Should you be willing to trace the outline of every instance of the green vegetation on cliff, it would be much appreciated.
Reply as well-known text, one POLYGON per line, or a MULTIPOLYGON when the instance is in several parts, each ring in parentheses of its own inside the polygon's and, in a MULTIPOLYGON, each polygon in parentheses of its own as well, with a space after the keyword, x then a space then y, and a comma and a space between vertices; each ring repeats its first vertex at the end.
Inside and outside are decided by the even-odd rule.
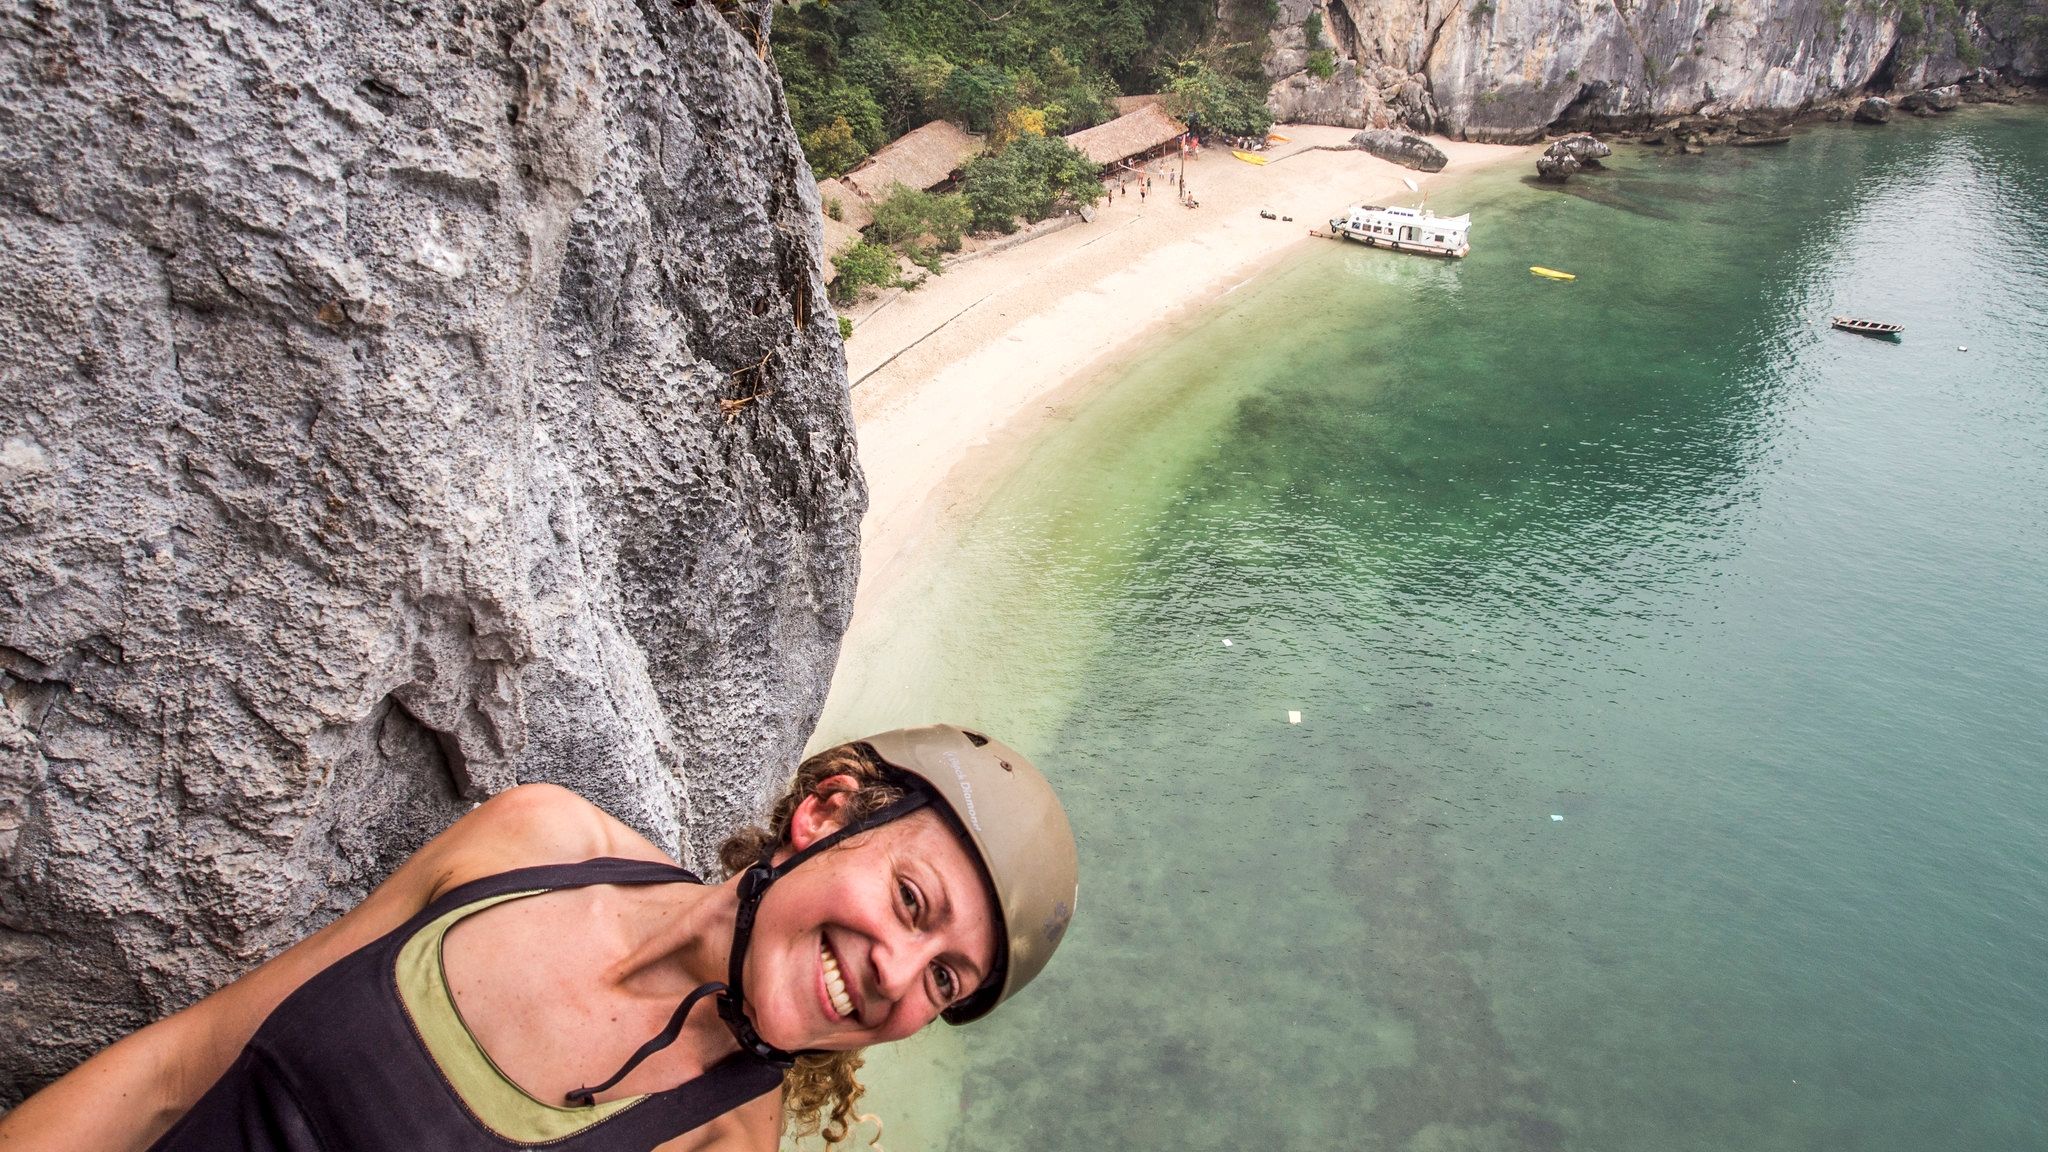
MULTIPOLYGON (((849 303, 866 287, 905 284, 897 255, 936 272, 943 254, 959 249, 965 231, 1003 232, 1100 199, 1100 169, 1059 138, 1115 117, 1115 96, 1163 92, 1168 110, 1199 131, 1240 135, 1263 133, 1270 124, 1259 55, 1273 11, 1265 0, 1225 0, 1221 7, 1209 0, 920 0, 832 0, 779 9, 770 44, 800 141, 816 176, 845 174, 890 141, 934 120, 945 119, 986 137, 986 151, 965 165, 955 191, 931 192, 899 187, 877 204, 860 243, 835 256, 834 299, 849 303)), ((842 220, 845 204, 827 200, 826 215, 842 220)))
POLYGON ((1061 135, 1114 117, 1112 96, 1168 90, 1191 70, 1202 75, 1196 94, 1205 100, 1194 119, 1219 131, 1247 131, 1263 110, 1264 85, 1258 62, 1269 7, 1257 0, 1223 4, 1231 15, 1219 21, 1209 0, 956 0, 836 0, 779 10, 773 26, 772 51, 804 149, 820 177, 843 173, 889 140, 933 119, 949 119, 1000 144, 1020 135, 1061 135))

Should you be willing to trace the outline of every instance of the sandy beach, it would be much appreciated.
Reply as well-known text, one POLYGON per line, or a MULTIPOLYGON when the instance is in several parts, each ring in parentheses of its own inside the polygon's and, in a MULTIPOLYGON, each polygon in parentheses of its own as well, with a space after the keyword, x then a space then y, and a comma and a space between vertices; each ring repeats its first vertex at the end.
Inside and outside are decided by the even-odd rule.
POLYGON ((1322 150, 1348 142, 1351 129, 1285 124, 1273 130, 1291 141, 1271 147, 1266 166, 1239 161, 1226 150, 1211 150, 1186 165, 1186 181, 1201 207, 1185 209, 1173 194, 1178 161, 1155 161, 1152 193, 1141 199, 1136 188, 1098 205, 1095 218, 949 268, 914 291, 894 293, 847 310, 857 329, 847 348, 855 421, 871 504, 863 525, 863 573, 856 615, 907 554, 970 493, 955 471, 996 438, 1020 435, 1062 388, 1088 380, 1155 331, 1242 283, 1286 251, 1302 243, 1334 243, 1307 234, 1353 202, 1404 202, 1404 175, 1428 188, 1452 176, 1523 155, 1531 149, 1432 139, 1450 160, 1441 174, 1416 173, 1358 151, 1322 150), (1264 220, 1262 208, 1294 221, 1264 220))

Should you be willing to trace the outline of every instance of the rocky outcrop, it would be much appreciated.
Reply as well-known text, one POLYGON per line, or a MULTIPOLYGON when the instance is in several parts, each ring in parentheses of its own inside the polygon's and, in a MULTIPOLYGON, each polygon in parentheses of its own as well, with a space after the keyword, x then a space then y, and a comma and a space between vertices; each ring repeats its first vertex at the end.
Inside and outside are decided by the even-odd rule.
POLYGON ((1679 0, 1668 5, 1565 0, 1278 0, 1265 60, 1275 117, 1352 126, 1403 126, 1477 140, 1532 142, 1554 127, 1603 130, 1641 127, 1678 116, 1797 110, 1871 90, 1909 92, 1951 84, 1980 69, 2036 78, 2048 72, 2048 49, 2028 2, 1987 6, 1843 4, 1836 0, 1679 0), (1311 50, 1303 24, 1313 15, 1333 56, 1329 79, 1307 69, 1311 50))
POLYGON ((1536 166, 1539 178, 1551 182, 1562 183, 1585 168, 1598 168, 1602 159, 1612 155, 1612 148, 1589 134, 1577 134, 1562 138, 1549 145, 1537 160, 1536 166))
POLYGON ((864 493, 853 452, 842 350, 818 272, 819 206, 764 52, 767 7, 544 0, 418 5, 91 1, 10 6, 0 23, 0 807, 0 1105, 126 1030, 190 1001, 338 913, 471 802, 521 780, 565 783, 696 862, 792 763, 815 720, 851 604, 864 493))
POLYGON ((1890 121, 1893 111, 1891 102, 1882 97, 1872 96, 1864 99, 1857 104, 1853 118, 1860 123, 1882 124, 1890 121))
POLYGON ((1955 110, 1962 102, 1960 85, 1947 85, 1908 94, 1899 101, 1898 106, 1901 110, 1922 115, 1955 110))
POLYGON ((1416 170, 1427 172, 1441 171, 1448 161, 1444 153, 1429 142, 1413 135, 1386 129, 1367 129, 1354 134, 1350 141, 1353 145, 1380 158, 1416 170))
POLYGON ((1277 122, 1310 123, 1359 128, 1386 128, 1397 123, 1426 132, 1435 120, 1435 108, 1423 78, 1378 67, 1368 74, 1356 63, 1348 60, 1336 63, 1332 77, 1323 80, 1306 71, 1284 76, 1273 85, 1267 103, 1277 122))

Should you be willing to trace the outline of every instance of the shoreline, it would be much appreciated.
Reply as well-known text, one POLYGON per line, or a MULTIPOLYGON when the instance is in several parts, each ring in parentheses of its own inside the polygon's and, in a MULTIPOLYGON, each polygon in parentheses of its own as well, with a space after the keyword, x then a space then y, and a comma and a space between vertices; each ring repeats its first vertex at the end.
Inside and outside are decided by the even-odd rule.
POLYGON ((847 313, 857 327, 846 351, 859 456, 869 487, 870 505, 862 523, 861 574, 849 637, 859 627, 919 545, 1003 470, 985 458, 985 448, 1023 445, 1065 400, 1166 329, 1228 294, 1313 239, 1307 233, 1352 203, 1411 197, 1401 180, 1414 179, 1426 193, 1477 169, 1535 154, 1537 147, 1428 139, 1450 158, 1441 173, 1419 173, 1341 145, 1354 130, 1310 125, 1275 125, 1290 141, 1272 148, 1263 167, 1239 161, 1227 150, 1213 150, 1186 165, 1186 182, 1202 206, 1191 210, 1178 204, 1168 171, 1178 172, 1178 161, 1153 162, 1151 194, 1141 198, 1135 188, 1098 206, 1095 221, 1056 229, 1022 244, 951 267, 912 292, 889 296, 847 313), (1290 222, 1262 219, 1260 209, 1295 218, 1290 222))

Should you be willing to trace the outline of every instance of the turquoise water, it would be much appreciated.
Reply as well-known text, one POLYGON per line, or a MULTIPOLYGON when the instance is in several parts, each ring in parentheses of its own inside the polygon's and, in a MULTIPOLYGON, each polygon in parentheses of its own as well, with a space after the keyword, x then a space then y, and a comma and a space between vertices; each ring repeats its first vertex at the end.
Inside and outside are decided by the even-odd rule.
POLYGON ((1083 843, 1084 894, 1067 947, 1036 986, 984 1025, 937 1032, 876 1060, 872 1105, 889 1118, 892 1149, 2048 1149, 2048 113, 1986 109, 1882 130, 1815 129, 1786 149, 1674 159, 1633 153, 1561 193, 1494 171, 1438 193, 1434 208, 1476 212, 1473 256, 1457 264, 1322 244, 1232 296, 1092 391, 1034 444, 979 511, 926 551, 849 646, 822 737, 943 714, 984 725, 1035 752, 1060 783, 1083 843), (1837 311, 1904 322, 1897 345, 1829 331, 1837 311), (1578 272, 1571 285, 1529 277, 1531 263, 1578 272))

